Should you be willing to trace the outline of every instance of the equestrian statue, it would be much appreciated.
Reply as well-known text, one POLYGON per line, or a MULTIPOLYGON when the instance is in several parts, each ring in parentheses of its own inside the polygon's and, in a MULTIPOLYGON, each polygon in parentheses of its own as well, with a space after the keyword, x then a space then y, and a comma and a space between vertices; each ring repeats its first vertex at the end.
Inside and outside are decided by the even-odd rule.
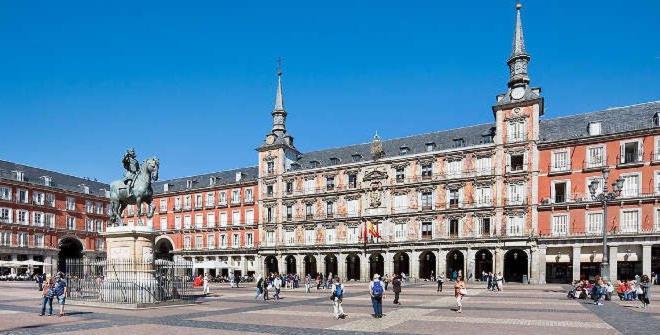
POLYGON ((124 155, 122 159, 122 164, 125 170, 124 179, 113 181, 110 186, 110 205, 111 209, 110 220, 113 225, 118 226, 121 224, 121 214, 128 205, 135 205, 137 208, 137 215, 139 218, 142 214, 142 203, 146 203, 149 206, 146 214, 147 218, 152 218, 156 207, 152 207, 153 193, 152 182, 158 181, 159 161, 156 157, 146 159, 140 166, 134 149, 129 149, 124 155))

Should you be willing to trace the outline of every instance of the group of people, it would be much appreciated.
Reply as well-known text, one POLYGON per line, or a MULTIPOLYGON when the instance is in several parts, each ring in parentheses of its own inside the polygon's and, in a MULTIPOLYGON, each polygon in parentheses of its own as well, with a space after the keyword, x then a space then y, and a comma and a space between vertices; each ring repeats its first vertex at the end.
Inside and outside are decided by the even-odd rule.
POLYGON ((280 294, 283 282, 286 280, 286 276, 282 275, 278 273, 272 273, 265 277, 259 276, 257 277, 256 290, 255 300, 260 298, 265 301, 269 300, 269 292, 273 292, 273 298, 277 303, 280 299, 280 294))
POLYGON ((603 305, 605 301, 609 301, 615 291, 620 300, 627 301, 639 300, 641 303, 641 308, 647 308, 650 303, 651 294, 650 290, 652 283, 651 278, 646 275, 640 276, 636 276, 637 279, 616 281, 614 284, 596 275, 594 282, 585 279, 583 280, 574 282, 567 296, 573 299, 591 299, 595 305, 603 305))
POLYGON ((46 309, 48 306, 48 316, 53 316, 53 309, 52 304, 54 299, 56 298, 60 306, 59 317, 64 316, 64 308, 68 289, 66 278, 62 272, 58 272, 55 278, 54 278, 49 274, 40 275, 37 279, 38 287, 42 294, 42 308, 39 315, 43 317, 46 313, 46 309))
POLYGON ((487 283, 487 289, 490 291, 502 291, 503 287, 503 277, 500 271, 496 275, 491 272, 485 272, 485 270, 482 274, 482 281, 487 283))

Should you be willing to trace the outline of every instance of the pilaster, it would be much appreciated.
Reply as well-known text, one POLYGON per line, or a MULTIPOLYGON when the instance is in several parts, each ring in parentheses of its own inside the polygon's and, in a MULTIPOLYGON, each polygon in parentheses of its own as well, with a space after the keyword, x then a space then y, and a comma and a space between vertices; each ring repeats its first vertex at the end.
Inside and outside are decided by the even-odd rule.
POLYGON ((618 269, 618 246, 610 246, 609 253, 609 269, 610 273, 609 275, 610 281, 616 281, 618 276, 617 277, 618 269))
POLYGON ((547 250, 546 246, 540 246, 536 252, 537 256, 536 257, 538 261, 537 262, 538 266, 536 267, 538 270, 538 275, 534 277, 537 278, 537 283, 541 284, 545 284, 546 282, 546 260, 547 250))
POLYGON ((644 274, 650 276, 652 267, 651 265, 652 255, 652 245, 643 245, 642 248, 642 274, 644 274))
POLYGON ((573 246, 572 251, 572 259, 573 269, 572 273, 573 273, 572 277, 573 281, 580 280, 580 268, 581 246, 573 246))

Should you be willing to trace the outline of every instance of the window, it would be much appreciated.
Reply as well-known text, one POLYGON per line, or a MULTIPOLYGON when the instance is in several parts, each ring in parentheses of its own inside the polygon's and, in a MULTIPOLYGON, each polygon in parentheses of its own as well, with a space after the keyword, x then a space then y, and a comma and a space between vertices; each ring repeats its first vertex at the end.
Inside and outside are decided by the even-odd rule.
POLYGON ((37 212, 33 212, 33 224, 36 226, 43 227, 44 225, 44 217, 43 213, 37 212))
POLYGON ((641 162, 642 160, 642 156, 641 152, 640 143, 636 141, 631 141, 633 142, 629 142, 621 144, 621 148, 620 161, 621 164, 627 164, 641 162))
POLYGON ((195 197, 195 208, 199 209, 203 207, 203 195, 201 194, 196 194, 195 197))
POLYGON ((176 216, 175 219, 175 229, 181 229, 181 224, 182 224, 181 220, 181 216, 176 216))
POLYGON ((233 211, 232 214, 232 225, 236 225, 240 224, 240 220, 241 214, 240 216, 240 211, 233 211))
POLYGON ((449 222, 449 237, 459 237, 459 220, 457 219, 450 219, 449 222))
POLYGON ((181 205, 182 207, 181 201, 181 197, 175 197, 175 200, 174 209, 178 211, 179 210, 181 210, 181 205))
POLYGON ((492 233, 491 228, 491 218, 489 217, 480 217, 478 219, 477 232, 476 230, 477 236, 491 236, 492 233))
POLYGON ((192 205, 192 196, 190 195, 185 195, 184 198, 184 209, 188 210, 191 209, 192 205))
POLYGON ((620 226, 620 231, 624 233, 634 233, 638 232, 639 228, 639 212, 636 208, 632 210, 623 210, 622 212, 620 226))
POLYGON ((462 160, 449 160, 451 161, 447 161, 447 177, 450 178, 456 178, 461 176, 462 170, 462 160))
POLYGON ((159 204, 160 213, 161 212, 167 212, 167 199, 160 199, 159 204))
POLYGON ((429 152, 433 151, 435 148, 435 143, 433 142, 429 142, 425 144, 426 148, 426 151, 429 152))
POLYGON ((317 161, 310 161, 310 167, 313 168, 318 168, 320 165, 321 164, 317 161))
POLYGON ((89 219, 86 219, 86 226, 85 224, 86 231, 94 231, 94 224, 93 220, 89 219))
POLYGON ((24 172, 20 171, 14 171, 14 175, 16 180, 19 181, 24 181, 24 172))
POLYGON ((524 184, 509 184, 508 191, 508 204, 511 205, 519 205, 524 203, 525 194, 524 193, 524 184))
POLYGON ((314 179, 306 179, 304 183, 304 190, 306 194, 313 193, 315 190, 315 183, 314 179))
POLYGON ((192 225, 192 219, 190 215, 186 215, 185 217, 184 215, 184 229, 190 229, 192 225))
POLYGON ((589 147, 587 150, 587 168, 601 167, 605 165, 605 155, 604 157, 605 147, 603 146, 599 146, 595 147, 589 147))
POLYGON ((433 192, 431 191, 425 191, 421 192, 421 202, 422 210, 429 210, 433 209, 433 192))
POLYGON ((246 233, 246 246, 251 247, 252 247, 254 242, 253 239, 253 233, 246 233))
POLYGON ((493 135, 491 134, 486 134, 481 136, 481 144, 488 144, 493 143, 493 135))
POLYGON ((233 234, 232 247, 233 248, 238 248, 240 245, 240 235, 238 234, 233 234))
POLYGON ((567 182, 564 181, 556 182, 557 181, 553 182, 553 192, 554 196, 553 199, 553 203, 563 203, 569 200, 567 195, 568 191, 567 182))
POLYGON ((274 186, 272 185, 267 185, 266 188, 266 193, 268 197, 272 197, 274 194, 274 186))
POLYGON ((421 225, 421 238, 424 239, 432 239, 433 237, 433 227, 432 222, 422 222, 421 225))
POLYGON ((11 214, 12 212, 10 208, 0 208, 0 222, 3 223, 12 223, 12 216, 11 214))
POLYGON ((33 203, 37 205, 44 205, 45 203, 45 194, 41 192, 33 192, 33 203))
POLYGON ((11 188, 2 186, 1 188, 0 186, 0 199, 3 200, 11 200, 12 190, 11 188))
POLYGON ((292 194, 293 192, 293 182, 292 180, 288 180, 287 182, 286 180, 286 194, 292 194))
POLYGON ((524 216, 511 216, 508 218, 507 227, 507 236, 522 236, 523 234, 524 216))
POLYGON ((307 245, 311 245, 315 244, 315 239, 316 235, 314 230, 310 229, 306 229, 308 230, 305 230, 305 244, 307 245))
POLYGON ((476 200, 477 206, 491 206, 492 204, 492 192, 491 187, 477 187, 475 193, 476 200))
POLYGON ((362 160, 362 156, 359 154, 354 154, 350 157, 352 157, 353 162, 358 162, 362 160))
POLYGON ((50 186, 48 187, 52 186, 52 178, 49 176, 42 176, 43 181, 45 186, 50 186))
POLYGON ((293 219, 293 212, 292 205, 287 205, 286 208, 286 220, 288 221, 292 221, 293 219))
POLYGON ((35 247, 43 247, 44 245, 44 235, 42 234, 35 234, 34 239, 35 243, 35 247))
POLYGON ((623 187, 621 194, 622 197, 635 197, 639 195, 640 184, 639 180, 640 178, 639 174, 631 174, 627 175, 622 175, 624 180, 623 187))
POLYGON ((167 218, 165 217, 161 217, 160 220, 160 230, 163 231, 167 230, 167 218))
POLYGON ((213 176, 210 176, 209 179, 209 185, 211 186, 215 185, 217 181, 217 177, 213 176))
POLYGON ((408 196, 405 194, 396 194, 394 197, 394 211, 397 212, 402 212, 407 210, 408 208, 408 196))
POLYGON ((396 182, 400 183, 405 181, 405 168, 403 167, 397 167, 395 170, 395 174, 396 182))
POLYGON ((509 171, 510 172, 524 171, 524 153, 512 153, 514 154, 510 154, 509 171))
POLYGON ((272 223, 273 221, 273 209, 272 207, 268 207, 266 213, 266 219, 268 223, 272 223))
POLYGON ((457 139, 453 139, 453 148, 457 148, 464 147, 465 145, 465 140, 462 138, 455 138, 457 139))
POLYGON ((349 188, 356 188, 357 186, 357 174, 349 174, 349 188))
POLYGON ((23 203, 28 203, 29 201, 28 195, 28 191, 24 189, 18 189, 18 202, 23 203))
POLYGON ((655 216, 654 228, 653 230, 657 232, 660 231, 660 208, 656 208, 655 211, 656 215, 655 216))
POLYGON ((227 246, 227 236, 225 234, 221 234, 220 237, 220 247, 222 248, 226 248, 227 246))
POLYGON ((334 215, 334 202, 330 201, 326 202, 326 214, 327 218, 332 218, 334 215))
POLYGON ((251 209, 247 209, 245 212, 245 222, 247 225, 251 225, 255 223, 254 220, 254 211, 251 209))
POLYGON ((269 174, 273 174, 274 172, 274 162, 270 161, 272 162, 267 162, 267 173, 269 174))
POLYGON ((299 170, 301 168, 300 164, 296 163, 292 163, 290 166, 290 169, 293 170, 299 170))
POLYGON ((491 157, 478 157, 476 160, 476 171, 478 175, 485 175, 490 173, 491 171, 491 157))
POLYGON ((46 213, 44 216, 44 225, 50 228, 54 228, 55 226, 55 214, 51 213, 46 213))
POLYGON ((66 218, 67 228, 69 230, 74 230, 76 229, 76 225, 75 218, 73 217, 68 217, 66 218))
POLYGON ((215 204, 215 193, 213 192, 208 192, 206 195, 206 206, 209 207, 213 207, 215 204))
POLYGON ((603 216, 603 212, 588 212, 586 215, 586 233, 594 235, 603 233, 602 232, 603 216))
POLYGON ((335 177, 333 176, 330 176, 326 177, 326 190, 330 191, 335 189, 334 188, 335 184, 334 185, 335 179, 335 177))
POLYGON ((27 247, 28 245, 28 234, 23 232, 21 232, 17 234, 18 240, 18 246, 21 247, 27 247))
POLYGON ((395 241, 405 241, 406 237, 407 228, 407 224, 405 223, 396 223, 395 226, 394 235, 395 241))
POLYGON ((215 235, 207 235, 207 248, 210 249, 214 249, 215 247, 215 235))
POLYGON ((195 227, 198 228, 202 228, 203 226, 203 214, 196 214, 195 217, 195 227))
POLYGON ((660 194, 660 170, 656 170, 654 174, 654 181, 655 185, 654 190, 655 194, 660 194))
POLYGON ((432 176, 432 163, 424 163, 421 165, 421 169, 422 179, 430 179, 432 176))
MULTIPOLYGON (((104 228, 104 222, 101 220, 96 220, 96 224, 97 232, 102 233, 104 228)), ((150 218, 149 220, 151 220, 150 218)))
POLYGON ((325 243, 328 244, 334 244, 336 241, 336 231, 333 227, 332 229, 329 228, 325 230, 325 243))
POLYGON ((28 222, 29 214, 27 211, 23 210, 17 210, 17 223, 26 225, 30 222, 28 222))
POLYGON ((193 182, 192 180, 186 180, 186 188, 188 189, 192 188, 193 182))
POLYGON ((354 217, 358 215, 358 200, 356 199, 352 199, 354 200, 347 200, 347 213, 349 217, 354 217))
MULTIPOLYGON (((51 193, 46 193, 45 196, 45 204, 51 207, 55 207, 56 205, 55 199, 55 195, 51 193)), ((97 213, 100 214, 104 214, 102 213, 97 213)))
POLYGON ((347 230, 347 242, 350 243, 354 243, 358 242, 358 238, 360 235, 360 228, 356 226, 352 226, 354 227, 348 227, 347 230))
POLYGON ((556 215, 552 217, 552 236, 566 236, 568 233, 568 215, 556 215))
POLYGON ((557 172, 566 171, 570 169, 570 164, 568 151, 566 150, 562 150, 560 151, 554 151, 552 154, 552 164, 551 171, 557 172))
POLYGON ((195 248, 198 249, 202 249, 204 247, 203 244, 203 236, 199 235, 197 236, 195 236, 195 248))
POLYGON ((331 165, 335 165, 339 164, 340 161, 339 158, 333 157, 329 159, 331 165))
POLYGON ((601 133, 601 122, 590 122, 588 126, 588 132, 590 136, 594 136, 602 134, 601 133))
MULTIPOLYGON (((240 191, 238 190, 232 190, 232 204, 236 204, 240 203, 240 191)), ((270 188, 269 195, 273 196, 272 195, 273 191, 272 187, 274 186, 270 185, 269 184, 270 188)))
POLYGON ((284 238, 285 236, 285 242, 287 245, 291 245, 295 244, 295 232, 293 231, 285 231, 284 238))
POLYGON ((253 196, 253 192, 252 188, 248 188, 244 190, 245 194, 244 196, 245 198, 245 202, 248 203, 252 203, 254 200, 253 196))
POLYGON ((306 209, 305 214, 306 212, 306 218, 308 219, 312 219, 313 217, 313 207, 311 203, 307 203, 306 205, 306 209))
POLYGON ((274 246, 275 244, 275 232, 273 231, 267 231, 266 234, 266 244, 269 246, 274 246))
POLYGON ((12 234, 9 232, 0 232, 0 246, 11 246, 12 244, 12 234))
POLYGON ((508 125, 508 142, 516 142, 523 141, 525 138, 525 124, 524 120, 518 120, 516 121, 510 121, 508 125))
POLYGON ((460 190, 458 189, 450 189, 449 192, 449 206, 450 208, 454 208, 459 207, 460 190))
POLYGON ((219 205, 226 205, 227 203, 227 195, 226 191, 223 191, 219 193, 219 205))
POLYGON ((400 150, 400 155, 404 155, 409 153, 409 148, 406 146, 402 146, 398 149, 400 150))

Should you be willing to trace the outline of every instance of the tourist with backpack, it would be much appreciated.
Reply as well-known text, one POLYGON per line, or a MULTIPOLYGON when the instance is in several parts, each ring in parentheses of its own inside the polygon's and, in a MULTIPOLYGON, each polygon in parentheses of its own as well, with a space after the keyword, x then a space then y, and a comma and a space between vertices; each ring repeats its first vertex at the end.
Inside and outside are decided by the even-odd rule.
POLYGON ((384 297, 384 283, 380 280, 380 276, 378 274, 374 274, 373 279, 370 283, 370 290, 369 290, 373 308, 374 310, 374 318, 382 318, 383 314, 382 309, 382 301, 384 297))
POLYGON ((345 287, 341 282, 339 277, 334 277, 334 283, 332 286, 332 290, 331 299, 333 302, 333 307, 336 320, 337 319, 346 317, 343 310, 342 303, 343 299, 343 295, 345 291, 345 287))

